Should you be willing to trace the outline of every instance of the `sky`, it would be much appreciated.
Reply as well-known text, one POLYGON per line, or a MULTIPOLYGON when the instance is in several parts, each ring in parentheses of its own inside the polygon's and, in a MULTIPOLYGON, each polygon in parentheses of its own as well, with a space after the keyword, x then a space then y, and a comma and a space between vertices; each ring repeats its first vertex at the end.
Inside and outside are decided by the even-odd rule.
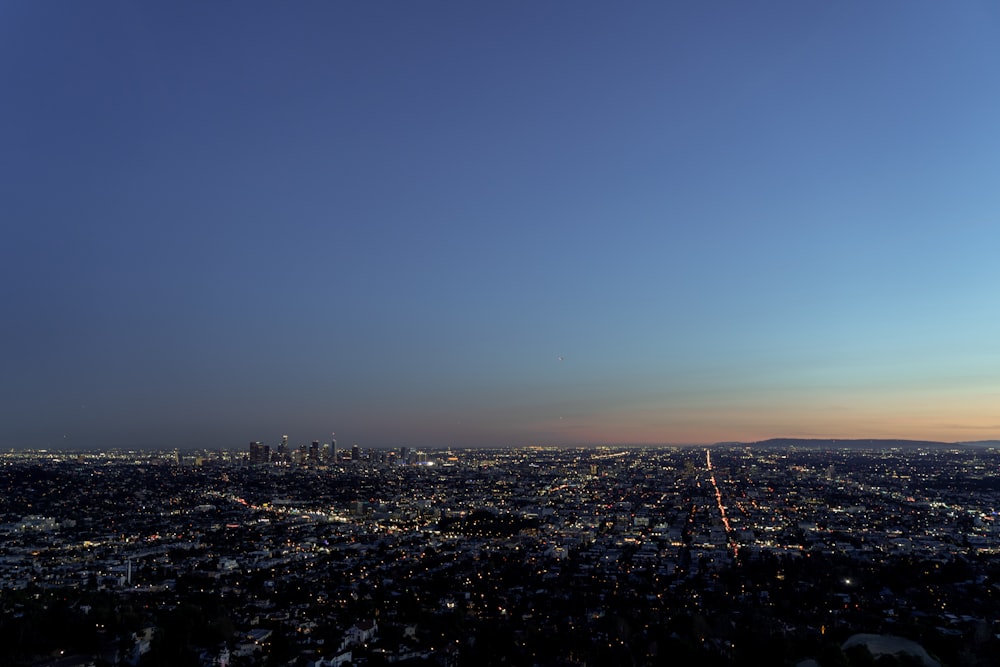
POLYGON ((178 447, 239 448, 252 441, 330 441, 364 447, 704 443, 777 437, 904 438, 962 441, 1000 438, 1000 7, 995 2, 526 2, 8 2, 0 3, 0 448, 178 447))

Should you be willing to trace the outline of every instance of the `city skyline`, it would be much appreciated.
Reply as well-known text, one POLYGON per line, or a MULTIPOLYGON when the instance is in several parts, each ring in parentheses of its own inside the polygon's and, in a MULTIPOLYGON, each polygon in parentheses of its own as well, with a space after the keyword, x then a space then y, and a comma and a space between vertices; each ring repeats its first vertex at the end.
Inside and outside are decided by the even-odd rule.
POLYGON ((0 648, 4 664, 48 667, 141 664, 202 667, 230 664, 299 664, 316 667, 352 664, 522 665, 707 665, 810 664, 871 665, 886 647, 922 658, 894 662, 927 665, 993 665, 1000 645, 997 616, 1000 540, 997 447, 805 448, 787 445, 562 449, 536 447, 474 448, 352 456, 333 465, 306 455, 268 460, 245 452, 209 452, 193 456, 130 452, 80 453, 0 452, 0 627, 9 639, 0 648), (53 626, 51 609, 59 613, 61 632, 38 631, 53 626))
POLYGON ((297 444, 329 436, 364 447, 710 443, 788 437, 974 441, 1000 438, 1000 315, 993 305, 1000 280, 1000 202, 994 193, 1000 170, 1000 90, 999 9, 985 2, 946 7, 928 2, 692 6, 654 3, 469 6, 457 3, 155 6, 105 2, 58 6, 24 2, 0 7, 0 200, 7 222, 0 257, 5 313, 0 448, 239 447, 289 434, 297 444))

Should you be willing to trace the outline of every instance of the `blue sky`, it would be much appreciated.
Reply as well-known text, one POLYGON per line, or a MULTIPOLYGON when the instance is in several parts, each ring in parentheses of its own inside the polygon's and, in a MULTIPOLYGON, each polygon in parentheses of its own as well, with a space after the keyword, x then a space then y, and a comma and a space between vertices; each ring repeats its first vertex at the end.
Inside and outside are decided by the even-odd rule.
POLYGON ((990 2, 538 3, 22 3, 0 5, 0 209, 2 213, 2 447, 239 447, 250 441, 330 439, 363 446, 709 442, 791 436, 975 439, 1000 437, 1000 87, 1000 9, 990 2))

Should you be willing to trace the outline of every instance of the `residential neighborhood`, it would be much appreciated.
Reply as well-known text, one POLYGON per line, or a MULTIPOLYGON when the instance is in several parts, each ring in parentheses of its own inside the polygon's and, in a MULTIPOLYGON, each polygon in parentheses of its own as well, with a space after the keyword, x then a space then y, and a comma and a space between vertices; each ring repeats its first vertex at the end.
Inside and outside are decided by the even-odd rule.
POLYGON ((255 665, 565 665, 758 664, 863 664, 877 645, 850 639, 862 635, 905 638, 926 651, 926 664, 990 665, 1000 653, 1000 549, 998 451, 990 448, 922 446, 868 449, 855 444, 838 449, 767 443, 684 448, 560 448, 397 450, 267 447, 254 443, 249 449, 209 452, 12 452, 1 457, 0 648, 3 664, 40 666, 255 665))

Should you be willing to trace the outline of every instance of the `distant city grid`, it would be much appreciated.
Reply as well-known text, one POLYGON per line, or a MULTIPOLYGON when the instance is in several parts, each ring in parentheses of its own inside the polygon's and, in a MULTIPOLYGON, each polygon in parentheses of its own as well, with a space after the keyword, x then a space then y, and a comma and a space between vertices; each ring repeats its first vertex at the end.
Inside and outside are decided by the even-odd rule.
POLYGON ((1000 447, 845 441, 839 449, 807 441, 682 448, 361 449, 325 442, 291 447, 286 437, 273 448, 256 442, 240 452, 12 452, 1 456, 0 657, 10 665, 501 665, 837 664, 989 665, 999 656, 1000 447))

